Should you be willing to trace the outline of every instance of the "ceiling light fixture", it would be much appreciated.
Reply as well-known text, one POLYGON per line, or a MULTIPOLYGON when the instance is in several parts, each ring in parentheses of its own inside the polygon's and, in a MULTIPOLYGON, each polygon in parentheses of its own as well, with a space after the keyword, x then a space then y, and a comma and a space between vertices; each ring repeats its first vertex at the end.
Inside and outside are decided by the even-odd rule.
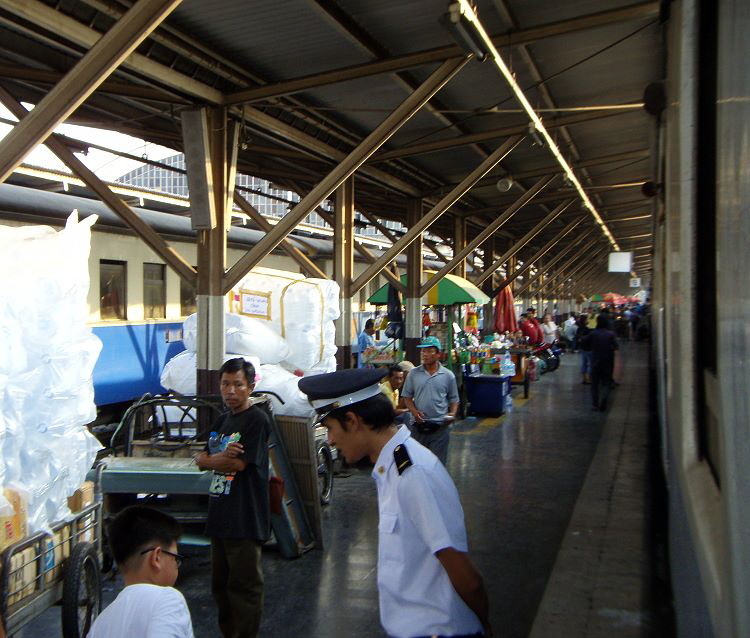
POLYGON ((472 54, 480 61, 484 61, 491 52, 485 47, 481 38, 465 15, 458 3, 452 3, 448 8, 448 12, 442 15, 439 19, 441 23, 453 36, 463 51, 468 55, 472 54))
MULTIPOLYGON (((506 80, 518 101, 526 112, 535 131, 544 141, 570 181, 576 189, 585 206, 597 222, 615 250, 619 252, 619 246, 576 176, 542 122, 539 116, 531 105, 511 72, 495 47, 491 39, 481 24, 474 8, 468 0, 459 0, 449 5, 448 16, 458 15, 459 23, 465 27, 467 22, 473 27, 469 39, 473 42, 480 40, 481 46, 476 47, 481 51, 486 52, 480 60, 490 56, 500 72, 506 80)), ((463 40, 459 39, 459 45, 463 40)))

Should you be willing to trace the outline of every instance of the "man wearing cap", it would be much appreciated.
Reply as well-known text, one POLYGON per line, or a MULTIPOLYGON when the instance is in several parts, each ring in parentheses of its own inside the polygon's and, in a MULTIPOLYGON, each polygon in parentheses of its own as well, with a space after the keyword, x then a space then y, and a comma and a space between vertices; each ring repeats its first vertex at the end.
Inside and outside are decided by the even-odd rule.
POLYGON ((422 365, 415 367, 406 379, 401 395, 414 420, 410 427, 413 437, 433 452, 445 466, 447 460, 450 427, 454 420, 459 406, 459 398, 456 380, 452 372, 440 364, 439 359, 441 348, 439 338, 430 336, 424 338, 418 347, 421 351, 422 365))
POLYGON ((388 635, 395 638, 409 638, 414 636, 475 637, 492 635, 488 617, 488 599, 481 576, 469 558, 463 512, 456 488, 444 467, 431 452, 414 440, 406 427, 396 428, 392 402, 381 392, 379 384, 384 370, 345 370, 302 378, 299 382, 299 389, 305 393, 328 432, 329 440, 351 465, 367 456, 374 462, 373 477, 377 486, 379 513, 378 581, 381 623, 388 635))

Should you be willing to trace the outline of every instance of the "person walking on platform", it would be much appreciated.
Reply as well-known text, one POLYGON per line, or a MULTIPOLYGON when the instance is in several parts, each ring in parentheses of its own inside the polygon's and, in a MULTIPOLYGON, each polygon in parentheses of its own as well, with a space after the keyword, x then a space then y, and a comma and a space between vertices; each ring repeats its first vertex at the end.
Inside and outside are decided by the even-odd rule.
POLYGON ((609 393, 614 384, 613 375, 616 353, 619 348, 614 332, 610 328, 610 318, 608 313, 601 313, 597 319, 597 328, 588 336, 588 340, 591 352, 591 388, 593 407, 594 411, 605 411, 609 393))
POLYGON ((255 385, 255 371, 253 365, 241 358, 225 361, 220 370, 220 388, 223 400, 229 409, 217 419, 206 451, 196 456, 195 461, 200 469, 213 471, 209 494, 206 534, 211 537, 211 553, 212 567, 211 590, 217 605, 220 630, 225 638, 253 638, 259 633, 264 597, 264 580, 261 565, 261 548, 270 536, 270 513, 268 440, 271 429, 270 416, 261 408, 251 403, 251 395, 255 385))
POLYGON ((592 330, 588 325, 588 315, 584 313, 580 315, 578 322, 578 329, 576 335, 577 343, 581 356, 581 366, 582 384, 590 384, 591 364, 591 351, 589 339, 592 330))
POLYGON ((562 332, 569 345, 572 353, 576 353, 578 348, 577 345, 577 341, 576 337, 578 329, 578 324, 575 313, 571 313, 564 323, 562 332))
MULTIPOLYGON (((379 516, 378 571, 377 575, 381 622, 388 636, 395 638, 409 638, 417 636, 468 637, 491 636, 488 598, 481 576, 470 560, 463 512, 456 487, 444 467, 432 453, 413 439, 407 427, 396 428, 392 403, 382 394, 379 383, 384 371, 375 369, 345 370, 302 378, 298 383, 299 389, 305 394, 328 432, 329 440, 351 465, 367 456, 374 464, 372 475, 377 487, 379 516)), ((416 374, 419 366, 409 376, 416 374)))
POLYGON ((358 338, 358 368, 366 367, 364 360, 364 353, 367 348, 375 345, 375 341, 373 336, 375 333, 374 320, 370 318, 365 322, 365 326, 358 338))
POLYGON ((413 417, 413 422, 409 425, 413 438, 432 451, 445 466, 447 460, 448 446, 451 426, 454 421, 459 405, 459 398, 456 379, 452 372, 440 364, 439 359, 441 348, 440 340, 435 337, 425 337, 419 347, 422 351, 422 365, 416 367, 409 373, 401 393, 406 406, 413 417))

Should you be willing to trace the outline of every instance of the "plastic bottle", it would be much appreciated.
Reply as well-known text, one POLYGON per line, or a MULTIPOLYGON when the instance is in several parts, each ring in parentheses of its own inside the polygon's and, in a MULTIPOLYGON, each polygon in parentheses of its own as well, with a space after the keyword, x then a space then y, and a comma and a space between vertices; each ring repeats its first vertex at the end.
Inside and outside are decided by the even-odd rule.
POLYGON ((219 434, 215 431, 211 431, 208 442, 209 452, 210 456, 221 451, 221 444, 219 434))

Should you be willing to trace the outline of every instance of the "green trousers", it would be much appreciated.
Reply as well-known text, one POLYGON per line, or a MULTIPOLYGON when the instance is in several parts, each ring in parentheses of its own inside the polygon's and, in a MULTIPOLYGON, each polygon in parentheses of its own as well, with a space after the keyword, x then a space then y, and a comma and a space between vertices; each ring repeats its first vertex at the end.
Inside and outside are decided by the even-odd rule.
POLYGON ((211 550, 212 566, 212 594, 218 608, 219 625, 224 638, 254 638, 258 636, 263 607, 264 581, 261 565, 261 543, 251 539, 228 539, 212 538, 211 550))

